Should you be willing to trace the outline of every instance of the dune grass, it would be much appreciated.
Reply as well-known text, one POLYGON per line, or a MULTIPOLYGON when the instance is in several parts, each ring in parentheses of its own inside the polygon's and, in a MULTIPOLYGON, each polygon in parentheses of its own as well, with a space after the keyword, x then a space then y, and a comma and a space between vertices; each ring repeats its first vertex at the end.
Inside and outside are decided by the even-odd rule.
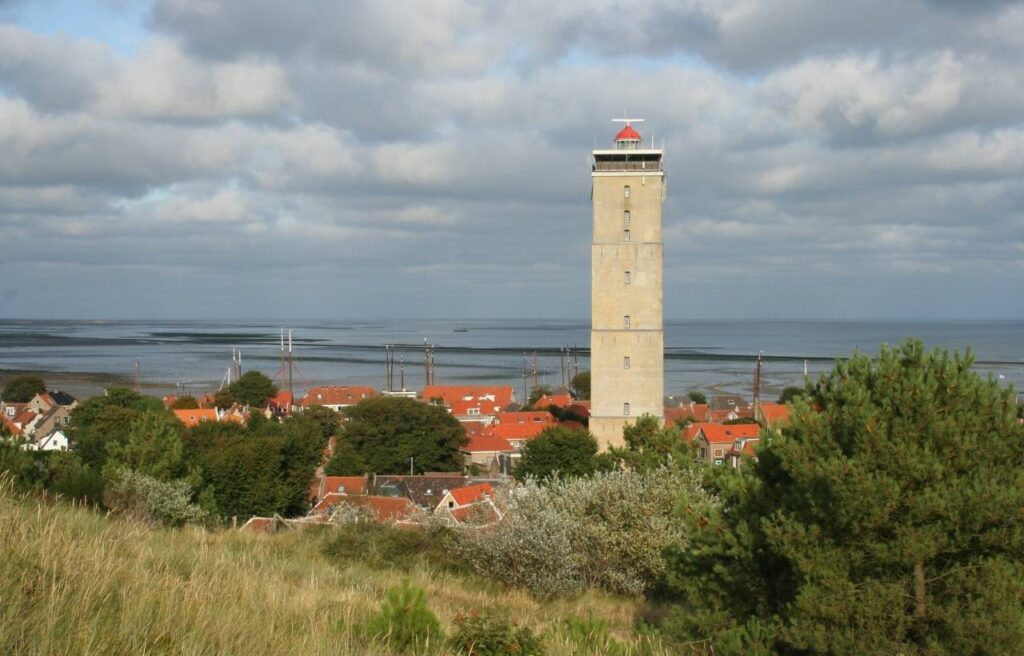
MULTIPOLYGON (((317 531, 292 531, 271 535, 189 528, 172 530, 111 518, 90 509, 20 495, 0 483, 0 654, 333 654, 388 654, 388 644, 368 641, 360 629, 377 609, 385 591, 405 578, 426 591, 428 604, 447 630, 459 612, 493 609, 543 635, 549 654, 600 653, 610 651, 607 635, 584 641, 566 625, 584 618, 607 626, 609 634, 622 642, 614 646, 617 654, 670 653, 645 639, 633 637, 632 628, 640 602, 591 591, 573 599, 538 601, 525 592, 496 585, 479 578, 437 571, 423 564, 409 571, 371 569, 359 563, 337 564, 320 551, 325 535, 317 531)), ((448 653, 444 645, 434 645, 430 653, 448 653)))

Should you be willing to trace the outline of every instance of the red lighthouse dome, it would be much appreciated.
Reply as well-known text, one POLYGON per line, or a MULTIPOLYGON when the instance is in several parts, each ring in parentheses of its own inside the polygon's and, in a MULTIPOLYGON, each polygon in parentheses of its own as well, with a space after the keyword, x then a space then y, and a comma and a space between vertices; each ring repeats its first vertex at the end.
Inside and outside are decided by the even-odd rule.
POLYGON ((641 136, 628 122, 619 132, 615 137, 615 142, 628 141, 641 141, 641 136))

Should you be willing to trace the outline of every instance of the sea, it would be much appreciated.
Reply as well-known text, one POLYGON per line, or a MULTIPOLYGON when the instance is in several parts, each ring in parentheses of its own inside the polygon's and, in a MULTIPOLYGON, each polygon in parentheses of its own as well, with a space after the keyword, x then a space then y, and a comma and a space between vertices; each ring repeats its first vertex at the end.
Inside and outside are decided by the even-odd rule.
MULTIPOLYGON (((286 352, 289 333, 292 346, 292 387, 298 395, 310 386, 358 384, 383 388, 386 384, 386 348, 390 345, 394 358, 392 387, 420 390, 426 381, 425 346, 431 347, 436 384, 509 384, 521 396, 535 381, 557 388, 572 372, 588 370, 589 320, 518 320, 457 320, 311 321, 283 323, 275 321, 140 321, 0 320, 0 372, 31 371, 67 381, 67 391, 84 395, 101 392, 105 377, 134 382, 137 376, 147 394, 197 394, 218 389, 225 381, 234 353, 240 353, 242 371, 257 369, 287 386, 282 365, 282 334, 286 352), (66 376, 70 372, 96 376, 66 376)), ((949 321, 945 322, 708 320, 665 323, 665 394, 679 397, 692 390, 751 395, 756 357, 762 355, 762 387, 766 396, 804 381, 805 371, 812 379, 855 351, 876 355, 883 344, 896 345, 908 337, 921 338, 927 346, 961 352, 970 347, 978 371, 1018 390, 1024 389, 1024 321, 949 321)))

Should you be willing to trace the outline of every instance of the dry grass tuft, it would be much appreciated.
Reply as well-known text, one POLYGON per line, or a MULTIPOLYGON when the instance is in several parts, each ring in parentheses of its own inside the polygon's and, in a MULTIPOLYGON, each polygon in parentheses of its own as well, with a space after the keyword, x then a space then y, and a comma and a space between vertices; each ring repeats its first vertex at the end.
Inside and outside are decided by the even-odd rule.
MULTIPOLYGON (((376 609, 385 590, 406 578, 425 590, 430 607, 448 630, 456 614, 473 609, 492 609, 547 635, 550 653, 584 653, 561 628, 566 617, 595 617, 607 623, 611 635, 628 639, 638 602, 590 591, 574 599, 538 601, 522 591, 492 585, 478 579, 434 571, 424 566, 410 572, 372 570, 361 565, 337 567, 319 553, 322 537, 313 532, 288 532, 276 535, 256 535, 227 531, 152 529, 141 524, 114 520, 88 509, 22 497, 0 482, 0 653, 7 654, 323 654, 388 654, 387 645, 368 645, 358 629, 376 609)), ((622 653, 659 653, 634 642, 622 653)))

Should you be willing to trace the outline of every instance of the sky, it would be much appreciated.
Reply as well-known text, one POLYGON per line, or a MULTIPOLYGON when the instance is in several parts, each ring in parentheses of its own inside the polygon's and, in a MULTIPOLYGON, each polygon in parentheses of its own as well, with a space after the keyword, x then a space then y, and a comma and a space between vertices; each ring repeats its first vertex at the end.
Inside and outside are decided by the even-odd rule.
POLYGON ((141 318, 192 319, 587 318, 590 310, 590 150, 609 146, 622 112, 647 119, 635 127, 665 148, 668 194, 664 208, 665 316, 674 319, 1024 319, 1024 3, 992 0, 863 0, 847 3, 806 0, 543 1, 215 0, 0 0, 0 318, 141 318))

